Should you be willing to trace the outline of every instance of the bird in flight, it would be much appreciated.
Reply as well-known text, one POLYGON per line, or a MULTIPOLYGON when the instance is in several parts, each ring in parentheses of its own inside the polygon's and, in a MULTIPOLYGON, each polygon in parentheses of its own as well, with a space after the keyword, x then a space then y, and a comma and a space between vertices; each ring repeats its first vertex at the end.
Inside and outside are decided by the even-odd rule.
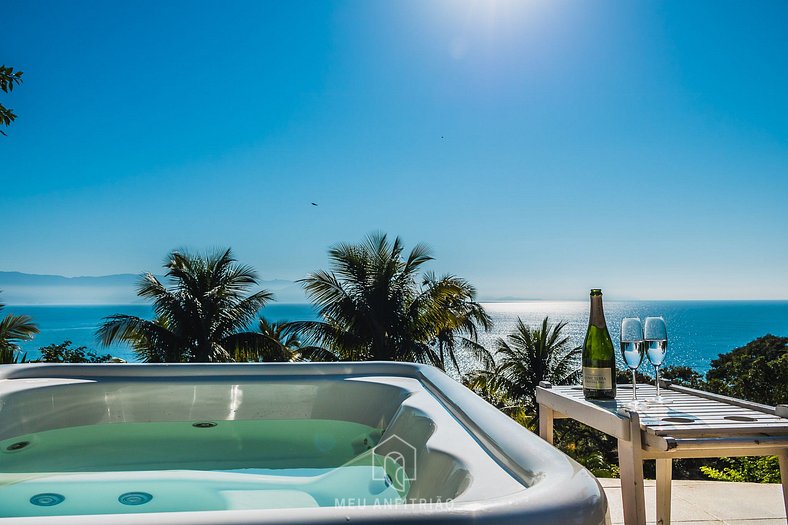
POLYGON ((314 202, 310 203, 314 206, 318 206, 318 204, 314 202))

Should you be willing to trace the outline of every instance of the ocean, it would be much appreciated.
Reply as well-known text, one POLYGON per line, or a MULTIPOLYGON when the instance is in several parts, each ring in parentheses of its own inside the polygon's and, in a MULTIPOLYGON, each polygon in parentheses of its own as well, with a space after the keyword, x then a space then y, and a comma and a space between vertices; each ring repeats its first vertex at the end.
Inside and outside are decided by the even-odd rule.
MULTIPOLYGON (((704 374, 709 368, 711 361, 718 356, 768 333, 788 337, 788 301, 606 301, 604 305, 609 329, 615 344, 618 337, 618 327, 623 317, 663 316, 668 326, 669 344, 665 365, 686 365, 704 374)), ((104 317, 118 313, 152 318, 152 309, 146 305, 102 305, 98 306, 7 306, 3 312, 31 315, 42 331, 34 339, 21 345, 29 359, 37 358, 40 347, 69 340, 78 346, 84 346, 101 354, 108 353, 131 362, 136 360, 129 346, 119 345, 108 348, 99 348, 94 333, 104 317)), ((481 341, 488 349, 493 350, 497 338, 504 337, 513 330, 518 316, 528 325, 538 325, 546 315, 552 322, 567 321, 566 332, 574 346, 582 344, 588 321, 589 304, 585 301, 528 301, 512 303, 484 303, 494 322, 493 330, 481 336, 481 341)), ((307 304, 272 304, 260 313, 271 321, 313 320, 317 318, 314 308, 307 304)), ((641 371, 652 372, 647 363, 641 366, 641 371)), ((468 360, 466 366, 473 366, 468 360)))

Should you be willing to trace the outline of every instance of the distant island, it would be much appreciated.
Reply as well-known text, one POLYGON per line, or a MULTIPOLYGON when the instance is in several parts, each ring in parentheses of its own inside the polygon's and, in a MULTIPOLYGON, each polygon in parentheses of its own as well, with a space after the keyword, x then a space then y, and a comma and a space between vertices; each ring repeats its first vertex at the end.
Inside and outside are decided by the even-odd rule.
MULTIPOLYGON (((48 275, 30 274, 12 271, 0 271, 0 289, 4 303, 14 305, 69 305, 73 304, 86 305, 141 304, 146 302, 138 297, 136 292, 140 274, 117 274, 102 276, 67 277, 58 275, 48 275)), ((279 303, 307 303, 304 293, 299 284, 290 280, 275 279, 260 281, 260 287, 272 291, 279 303)))

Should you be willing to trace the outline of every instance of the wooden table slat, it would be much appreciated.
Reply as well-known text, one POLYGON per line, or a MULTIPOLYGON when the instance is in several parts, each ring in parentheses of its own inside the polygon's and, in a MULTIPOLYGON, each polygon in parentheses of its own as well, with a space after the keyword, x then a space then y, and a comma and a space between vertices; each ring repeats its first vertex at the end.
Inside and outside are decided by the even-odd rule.
POLYGON ((681 437, 715 437, 727 435, 733 435, 742 436, 746 435, 759 436, 781 436, 788 435, 788 429, 783 428, 761 429, 753 429, 742 427, 737 427, 733 428, 727 427, 714 427, 710 426, 704 427, 700 426, 693 428, 679 428, 657 429, 648 427, 646 431, 648 433, 660 436, 681 437))
MULTIPOLYGON (((623 439, 629 439, 629 423, 628 419, 598 404, 583 401, 579 402, 573 399, 568 399, 552 389, 546 389, 539 387, 537 391, 537 400, 540 405, 544 405, 557 412, 564 414, 571 412, 572 418, 602 431, 612 436, 623 439)), ((614 403, 611 408, 616 408, 614 403)))
MULTIPOLYGON (((693 421, 670 421, 671 418, 659 418, 641 417, 641 426, 657 429, 670 428, 694 428, 702 426, 711 426, 723 428, 751 428, 755 430, 762 428, 770 429, 777 428, 784 428, 788 429, 788 422, 780 421, 737 421, 727 420, 720 418, 704 418, 698 417, 692 418, 686 417, 693 421)), ((675 417, 671 419, 679 419, 679 417, 675 417)))

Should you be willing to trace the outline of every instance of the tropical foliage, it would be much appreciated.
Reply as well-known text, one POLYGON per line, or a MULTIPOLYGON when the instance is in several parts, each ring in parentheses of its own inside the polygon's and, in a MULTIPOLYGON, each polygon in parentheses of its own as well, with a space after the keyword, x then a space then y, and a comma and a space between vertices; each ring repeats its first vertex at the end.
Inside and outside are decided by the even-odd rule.
POLYGON ((496 379, 495 363, 491 353, 488 358, 484 360, 481 367, 463 375, 462 380, 463 384, 499 410, 522 425, 532 430, 536 429, 536 420, 533 413, 527 410, 525 406, 516 399, 512 398, 510 394, 496 379))
POLYGON ((781 479, 778 456, 762 456, 760 457, 748 457, 724 458, 714 461, 712 465, 700 465, 700 471, 712 480, 722 481, 772 483, 780 483, 781 479))
POLYGON ((519 318, 514 332, 503 338, 497 339, 494 368, 474 371, 465 381, 475 390, 486 391, 493 394, 493 399, 502 399, 521 406, 530 414, 536 414, 538 406, 536 400, 536 388, 542 380, 557 384, 571 384, 580 380, 579 360, 581 348, 571 348, 568 336, 563 333, 567 322, 550 323, 546 316, 538 327, 529 327, 519 318))
MULTIPOLYGON (((0 91, 7 93, 12 91, 15 85, 21 84, 23 72, 19 71, 14 71, 13 67, 2 65, 0 67, 0 91)), ((0 103, 0 126, 9 126, 16 118, 16 116, 12 110, 0 103)), ((0 134, 5 135, 7 134, 0 128, 0 134)))
POLYGON ((359 244, 339 244, 329 250, 331 270, 314 272, 301 282, 322 320, 295 322, 294 327, 323 349, 311 353, 310 358, 317 360, 397 360, 429 363, 445 369, 451 367, 459 370, 458 349, 463 348, 480 357, 484 352, 477 342, 478 331, 488 329, 492 322, 484 309, 476 300, 476 291, 467 281, 453 275, 438 277, 431 273, 420 274, 423 265, 432 259, 429 249, 420 243, 406 255, 399 237, 390 242, 385 234, 372 234, 359 244))
MULTIPOLYGON (((702 389, 707 388, 705 385, 704 376, 691 368, 686 366, 676 365, 663 367, 660 372, 661 379, 669 380, 682 385, 697 389, 702 389)), ((653 378, 646 375, 642 381, 648 381, 653 382, 653 378)))
POLYGON ((707 388, 714 392, 770 405, 788 403, 788 337, 781 337, 766 335, 728 353, 721 355, 711 363, 711 368, 707 374, 707 388))
POLYGON ((138 289, 139 296, 153 301, 155 320, 147 320, 139 317, 120 314, 107 317, 98 331, 100 342, 107 347, 118 340, 127 342, 143 362, 218 362, 231 361, 236 352, 259 352, 264 356, 270 349, 270 338, 260 332, 248 331, 247 327, 255 320, 258 312, 273 296, 264 289, 251 294, 251 290, 257 283, 257 275, 251 267, 238 264, 228 249, 203 255, 175 251, 170 254, 164 266, 170 287, 165 286, 150 272, 143 276, 138 289))
POLYGON ((52 344, 40 348, 41 357, 37 361, 51 363, 101 363, 110 362, 114 359, 110 354, 100 355, 84 346, 74 347, 69 339, 59 344, 52 344))
POLYGON ((2 316, 2 312, 6 305, 0 304, 0 364, 13 364, 19 362, 24 361, 24 357, 18 355, 20 342, 30 340, 39 330, 30 316, 9 314, 2 316))

